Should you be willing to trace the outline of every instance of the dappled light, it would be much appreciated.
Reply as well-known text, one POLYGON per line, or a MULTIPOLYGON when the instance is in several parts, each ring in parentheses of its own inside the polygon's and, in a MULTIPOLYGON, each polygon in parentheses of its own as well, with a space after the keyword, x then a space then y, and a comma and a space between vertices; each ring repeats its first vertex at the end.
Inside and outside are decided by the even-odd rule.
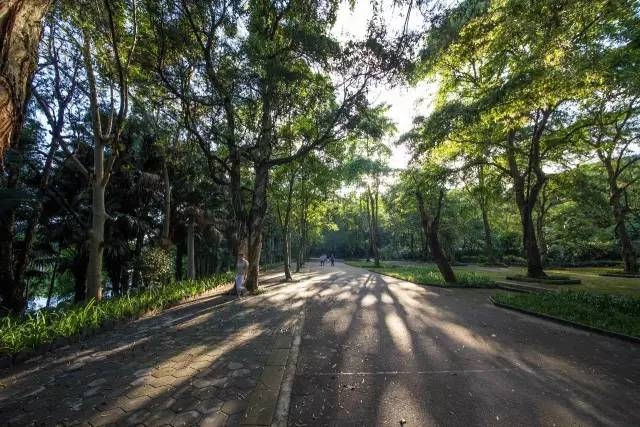
POLYGON ((639 14, 636 0, 497 0, 491 1, 317 0, 0 0, 0 425, 183 426, 490 426, 640 425, 640 73, 639 14))

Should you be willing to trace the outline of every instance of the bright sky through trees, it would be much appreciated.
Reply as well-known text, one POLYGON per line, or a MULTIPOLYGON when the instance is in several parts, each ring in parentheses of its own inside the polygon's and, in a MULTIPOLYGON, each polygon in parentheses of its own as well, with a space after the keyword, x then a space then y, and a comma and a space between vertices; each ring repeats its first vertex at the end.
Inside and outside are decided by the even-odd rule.
MULTIPOLYGON (((399 135, 411 130, 413 118, 417 115, 427 115, 431 110, 431 102, 436 90, 435 85, 423 82, 414 87, 405 84, 393 87, 384 85, 371 88, 369 98, 373 104, 384 103, 390 106, 388 116, 396 123, 397 133, 386 142, 391 145, 392 153, 389 163, 392 168, 405 168, 409 160, 409 154, 404 146, 394 147, 393 143, 399 135)), ((343 1, 338 13, 336 23, 332 31, 340 41, 346 41, 352 39, 362 39, 366 33, 367 23, 373 14, 371 2, 365 1, 358 1, 352 9, 347 1, 343 1)), ((402 10, 390 4, 386 8, 384 19, 395 32, 401 30, 405 20, 405 15, 402 10)), ((423 23, 414 12, 409 23, 409 27, 415 27, 423 23)))

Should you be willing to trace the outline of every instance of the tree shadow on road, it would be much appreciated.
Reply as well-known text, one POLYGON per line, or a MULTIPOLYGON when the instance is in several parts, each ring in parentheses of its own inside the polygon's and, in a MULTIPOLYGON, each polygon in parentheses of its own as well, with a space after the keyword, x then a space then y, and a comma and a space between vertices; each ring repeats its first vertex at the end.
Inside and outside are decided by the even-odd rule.
POLYGON ((306 323, 290 415, 290 425, 398 425, 403 418, 411 425, 493 424, 498 423, 534 425, 557 422, 564 423, 623 425, 636 423, 629 417, 638 387, 625 382, 628 377, 613 379, 615 363, 603 363, 594 345, 617 352, 618 362, 638 368, 637 348, 629 354, 629 344, 573 332, 566 340, 566 329, 545 323, 541 324, 502 312, 486 304, 487 291, 434 289, 422 287, 359 270, 359 275, 345 274, 323 284, 323 290, 308 302, 306 323), (608 377, 595 377, 588 372, 595 362, 608 377), (580 352, 577 347, 583 347, 589 355, 580 352))

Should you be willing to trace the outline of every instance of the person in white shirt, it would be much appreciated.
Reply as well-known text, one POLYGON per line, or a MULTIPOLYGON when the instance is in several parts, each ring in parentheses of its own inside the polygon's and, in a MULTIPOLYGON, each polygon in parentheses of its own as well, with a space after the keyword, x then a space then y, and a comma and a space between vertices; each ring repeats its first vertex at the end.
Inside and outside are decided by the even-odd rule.
POLYGON ((320 265, 323 266, 324 266, 325 262, 327 258, 325 254, 322 254, 320 258, 320 265))
POLYGON ((243 253, 238 254, 238 259, 236 267, 236 271, 235 288, 238 296, 243 296, 247 291, 244 285, 248 271, 249 263, 245 258, 243 253))

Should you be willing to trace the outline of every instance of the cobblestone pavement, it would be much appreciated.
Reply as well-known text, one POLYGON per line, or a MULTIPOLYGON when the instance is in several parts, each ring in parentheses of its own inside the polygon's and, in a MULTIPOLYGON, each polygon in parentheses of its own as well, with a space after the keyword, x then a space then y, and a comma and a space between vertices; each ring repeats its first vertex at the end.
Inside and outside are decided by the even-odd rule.
POLYGON ((273 415, 292 337, 291 333, 304 301, 301 290, 307 282, 274 285, 264 294, 238 299, 221 295, 200 299, 115 328, 21 365, 0 371, 0 425, 162 425, 183 426, 190 425, 213 426, 268 423, 273 415), (248 405, 253 405, 250 411, 244 412, 248 405))

